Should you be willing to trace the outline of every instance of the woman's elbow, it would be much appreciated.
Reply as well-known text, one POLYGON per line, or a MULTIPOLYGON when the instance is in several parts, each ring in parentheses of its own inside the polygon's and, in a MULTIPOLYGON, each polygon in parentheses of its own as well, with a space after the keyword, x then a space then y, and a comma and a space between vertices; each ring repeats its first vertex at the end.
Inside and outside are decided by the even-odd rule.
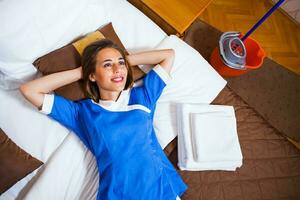
POLYGON ((175 50, 173 49, 168 49, 168 58, 174 60, 175 54, 175 50))
POLYGON ((168 49, 168 55, 166 59, 165 60, 165 64, 164 62, 165 67, 164 67, 169 74, 170 74, 171 70, 172 69, 175 57, 175 53, 174 49, 168 49))
POLYGON ((173 49, 168 49, 169 53, 168 59, 171 66, 169 67, 172 67, 175 57, 175 50, 173 49))
POLYGON ((173 56, 174 58, 175 54, 175 50, 173 49, 169 49, 170 51, 171 56, 173 56))
POLYGON ((27 83, 23 84, 19 87, 19 90, 23 96, 24 96, 28 95, 29 91, 29 89, 27 85, 25 84, 27 83))
POLYGON ((22 84, 19 88, 19 90, 21 93, 25 98, 26 99, 31 102, 32 102, 31 99, 32 99, 34 95, 33 92, 27 84, 25 83, 26 84, 22 84))
POLYGON ((31 89, 30 86, 29 86, 25 83, 26 84, 22 84, 19 88, 19 90, 21 93, 25 98, 26 99, 35 106, 38 107, 42 104, 43 98, 43 94, 42 94, 31 89))

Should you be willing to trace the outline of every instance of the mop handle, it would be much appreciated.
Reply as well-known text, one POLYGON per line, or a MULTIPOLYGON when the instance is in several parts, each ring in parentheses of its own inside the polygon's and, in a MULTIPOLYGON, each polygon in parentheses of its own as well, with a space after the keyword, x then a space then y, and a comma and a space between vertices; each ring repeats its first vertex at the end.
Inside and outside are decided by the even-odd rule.
POLYGON ((243 36, 241 40, 243 41, 253 32, 257 29, 259 25, 263 23, 266 19, 268 17, 285 1, 286 0, 281 0, 279 1, 264 15, 251 29, 243 36))

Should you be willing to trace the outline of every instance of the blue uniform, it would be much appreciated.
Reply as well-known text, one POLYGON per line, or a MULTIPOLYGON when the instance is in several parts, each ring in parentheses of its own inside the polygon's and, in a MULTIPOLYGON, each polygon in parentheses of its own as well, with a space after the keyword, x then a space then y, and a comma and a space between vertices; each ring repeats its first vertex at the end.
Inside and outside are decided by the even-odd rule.
POLYGON ((97 103, 90 99, 86 99, 78 101, 72 101, 57 95, 51 94, 46 94, 42 110, 47 113, 50 117, 56 120, 74 132, 95 156, 100 175, 97 199, 106 200, 174 200, 177 196, 181 196, 187 189, 187 185, 183 181, 163 151, 156 137, 153 126, 153 119, 156 103, 163 90, 168 80, 168 75, 159 64, 144 77, 142 85, 138 86, 122 91, 117 101, 101 101, 97 103))

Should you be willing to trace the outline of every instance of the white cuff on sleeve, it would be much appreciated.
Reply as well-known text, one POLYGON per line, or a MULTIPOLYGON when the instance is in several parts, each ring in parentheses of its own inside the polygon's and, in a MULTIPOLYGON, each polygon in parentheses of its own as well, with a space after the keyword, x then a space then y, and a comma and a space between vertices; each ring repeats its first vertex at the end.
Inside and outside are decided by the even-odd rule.
POLYGON ((49 113, 50 115, 53 106, 54 100, 54 94, 45 94, 44 97, 42 108, 43 109, 39 110, 41 112, 48 115, 49 113))
POLYGON ((152 66, 150 65, 145 65, 147 64, 143 65, 138 65, 138 66, 143 72, 147 74, 152 68, 152 66))
POLYGON ((152 69, 160 76, 160 77, 167 85, 169 82, 170 80, 171 82, 172 78, 166 70, 158 64, 152 69))

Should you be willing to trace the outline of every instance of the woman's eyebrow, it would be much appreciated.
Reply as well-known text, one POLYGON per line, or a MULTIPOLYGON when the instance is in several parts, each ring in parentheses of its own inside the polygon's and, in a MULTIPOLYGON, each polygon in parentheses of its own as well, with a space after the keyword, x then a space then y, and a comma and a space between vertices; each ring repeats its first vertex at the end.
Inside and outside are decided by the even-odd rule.
POLYGON ((106 59, 102 62, 113 61, 110 59, 106 59))
MULTIPOLYGON (((106 59, 102 62, 112 61, 112 59, 106 59)), ((118 60, 124 60, 124 58, 123 57, 119 57, 118 60)))

